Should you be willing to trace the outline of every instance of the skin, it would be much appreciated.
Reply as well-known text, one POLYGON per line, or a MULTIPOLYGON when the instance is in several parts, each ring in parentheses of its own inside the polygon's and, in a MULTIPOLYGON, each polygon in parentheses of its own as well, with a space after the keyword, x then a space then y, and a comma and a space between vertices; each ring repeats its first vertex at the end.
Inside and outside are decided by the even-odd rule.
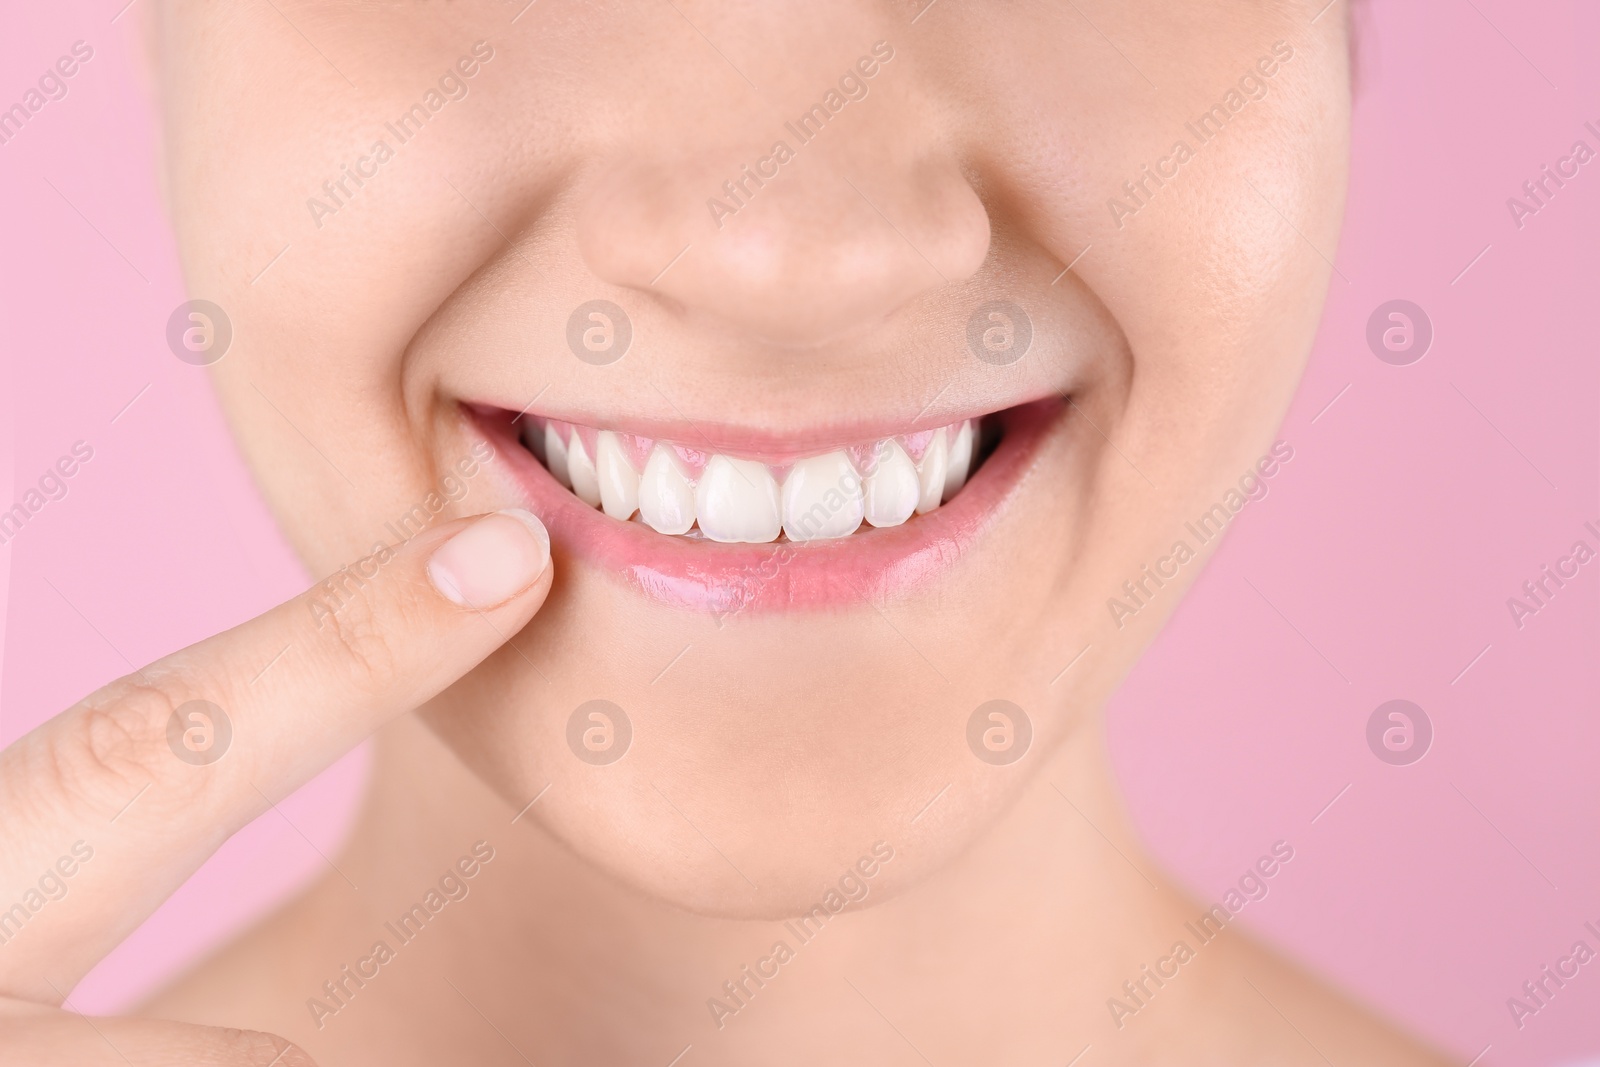
POLYGON ((485 618, 441 603, 420 562, 468 516, 525 503, 500 459, 324 627, 302 601, 282 608, 304 640, 265 693, 240 685, 281 647, 282 625, 258 620, 185 654, 148 687, 112 686, 8 751, 6 830, 31 845, 5 864, 6 884, 24 884, 80 808, 114 810, 142 773, 161 786, 130 824, 165 842, 156 861, 116 850, 29 949, 0 962, 18 1047, 105 1057, 105 1048, 50 1012, 66 988, 239 824, 309 775, 376 730, 372 792, 336 872, 165 992, 146 1014, 188 1025, 117 1022, 177 1063, 185 1041, 224 1062, 267 1062, 291 1041, 322 1064, 666 1062, 689 1044, 688 1062, 1065 1062, 1091 1044, 1095 1063, 1442 1063, 1231 927, 1120 1026, 1106 1006, 1202 912, 1145 857, 1108 770, 1100 708, 1200 569, 1192 563, 1120 627, 1105 606, 1270 449, 1316 328, 1343 202, 1349 95, 1345 25, 1286 3, 960 4, 657 5, 297 2, 171 0, 146 5, 165 130, 169 203, 191 291, 225 307, 236 336, 214 379, 245 456, 295 548, 317 576, 362 556, 474 446, 459 404, 478 400, 623 430, 660 419, 799 442, 847 443, 851 426, 952 420, 1044 397, 1070 398, 1032 463, 971 550, 919 589, 877 602, 719 618, 653 601, 556 539, 552 568, 485 618), (704 203, 878 40, 896 50, 859 100, 720 229, 704 203), (332 1018, 306 1004, 478 840, 496 850, 457 902, 332 1018), (706 1003, 879 841, 893 849, 854 904, 720 1029, 706 1003), (467 88, 332 213, 307 204, 478 40, 494 48, 467 88), (1225 93, 1279 42, 1293 49, 1254 99, 1132 214, 1107 206, 1225 93), (166 756, 164 725, 175 696, 197 692, 238 711, 237 756, 197 784, 166 756), (625 307, 637 340, 627 358, 601 368, 576 360, 563 341, 567 314, 597 296, 625 307), (597 697, 625 707, 636 729, 627 758, 602 768, 574 759, 563 738, 572 710, 597 697), (974 358, 965 341, 972 309, 994 299, 1025 307, 1035 335, 1026 358, 1003 368, 974 358), (974 708, 998 697, 1023 707, 1034 732, 1027 756, 1001 768, 974 759, 965 732, 974 708), (82 721, 130 700, 127 770, 87 741, 82 721))

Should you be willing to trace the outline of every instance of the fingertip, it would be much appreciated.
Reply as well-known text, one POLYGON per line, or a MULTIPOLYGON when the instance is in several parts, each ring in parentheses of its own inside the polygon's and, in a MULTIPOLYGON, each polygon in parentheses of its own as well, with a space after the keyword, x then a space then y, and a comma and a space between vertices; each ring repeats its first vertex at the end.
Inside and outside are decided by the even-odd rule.
POLYGON ((539 574, 550 564, 550 540, 547 528, 535 514, 523 508, 509 508, 496 513, 514 518, 523 523, 535 539, 541 549, 544 561, 540 568, 539 574))
POLYGON ((525 509, 513 508, 480 517, 436 549, 426 566, 430 580, 441 596, 460 606, 483 610, 505 603, 532 587, 551 566, 549 535, 541 519, 525 509))

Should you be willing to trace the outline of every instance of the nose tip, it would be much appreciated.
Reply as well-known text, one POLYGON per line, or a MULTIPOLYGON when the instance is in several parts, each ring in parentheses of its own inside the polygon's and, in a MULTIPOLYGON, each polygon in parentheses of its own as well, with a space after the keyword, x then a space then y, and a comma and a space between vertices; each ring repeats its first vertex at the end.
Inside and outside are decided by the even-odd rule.
POLYGON ((589 269, 606 282, 663 296, 689 314, 709 316, 761 339, 788 344, 815 343, 881 319, 914 298, 967 279, 981 267, 991 239, 988 213, 952 158, 926 155, 849 174, 818 159, 784 155, 774 150, 740 157, 730 153, 638 161, 614 168, 587 199, 578 223, 579 248, 589 269))

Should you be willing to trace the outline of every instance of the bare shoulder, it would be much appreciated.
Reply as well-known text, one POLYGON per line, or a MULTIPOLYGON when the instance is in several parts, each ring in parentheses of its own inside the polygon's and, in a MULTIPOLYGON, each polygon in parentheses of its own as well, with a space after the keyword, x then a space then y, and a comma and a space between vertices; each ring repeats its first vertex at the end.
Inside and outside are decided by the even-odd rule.
MULTIPOLYGON (((1182 971, 1182 979, 1161 990, 1165 1010, 1138 1013, 1106 1048, 1113 1062, 1216 1067, 1326 1067, 1330 1064, 1360 1064, 1364 1067, 1459 1067, 1458 1062, 1314 975, 1236 930, 1230 930, 1182 971)), ((1161 1000, 1152 998, 1148 1007, 1156 1008, 1161 1000)))

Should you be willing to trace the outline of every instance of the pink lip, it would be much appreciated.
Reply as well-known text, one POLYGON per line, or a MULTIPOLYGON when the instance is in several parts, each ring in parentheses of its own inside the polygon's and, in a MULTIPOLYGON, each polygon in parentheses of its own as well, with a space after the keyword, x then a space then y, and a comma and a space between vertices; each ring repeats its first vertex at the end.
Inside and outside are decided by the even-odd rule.
POLYGON ((553 478, 518 441, 514 412, 466 404, 470 420, 496 448, 498 457, 524 490, 530 507, 546 524, 556 546, 623 578, 647 597, 675 606, 725 615, 747 610, 825 608, 900 595, 937 577, 959 560, 998 517, 1064 405, 1056 399, 1030 403, 1001 413, 1003 435, 996 449, 957 494, 936 510, 893 528, 863 530, 842 539, 802 543, 730 544, 665 536, 636 521, 619 522, 586 505, 553 478))

